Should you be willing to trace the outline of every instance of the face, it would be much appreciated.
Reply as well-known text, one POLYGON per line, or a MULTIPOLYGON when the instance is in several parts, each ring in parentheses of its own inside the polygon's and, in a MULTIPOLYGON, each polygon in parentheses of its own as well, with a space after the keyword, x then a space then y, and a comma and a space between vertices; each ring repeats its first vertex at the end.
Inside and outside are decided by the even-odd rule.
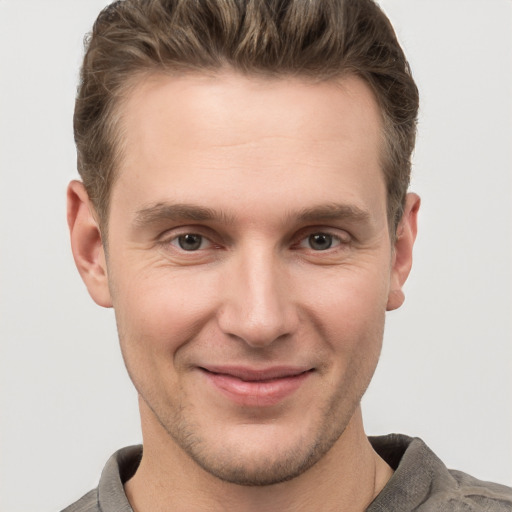
POLYGON ((259 485, 288 480, 309 468, 342 439, 374 371, 381 347, 385 312, 394 293, 396 255, 390 241, 386 211, 386 190, 380 164, 381 130, 378 106, 368 87, 356 77, 314 85, 297 79, 256 79, 225 73, 214 76, 153 77, 138 86, 123 107, 125 154, 111 197, 107 260, 109 296, 115 310, 122 350, 127 367, 141 398, 143 421, 163 425, 168 441, 214 476, 240 484, 259 485))

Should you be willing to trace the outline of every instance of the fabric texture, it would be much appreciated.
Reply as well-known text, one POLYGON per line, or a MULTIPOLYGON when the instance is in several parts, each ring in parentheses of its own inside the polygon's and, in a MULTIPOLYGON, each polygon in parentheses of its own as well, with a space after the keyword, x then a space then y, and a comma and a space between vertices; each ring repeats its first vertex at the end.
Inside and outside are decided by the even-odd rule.
POLYGON ((431 451, 421 439, 395 434, 381 437, 370 437, 370 441, 375 450, 395 471, 393 475, 381 492, 369 506, 366 512, 501 512, 512 511, 512 489, 506 486, 489 482, 483 482, 460 471, 448 470, 438 457, 431 451))
MULTIPOLYGON (((376 451, 394 470, 394 474, 381 492, 369 506, 366 512, 512 512, 512 488, 494 483, 480 481, 460 471, 449 470, 421 439, 408 437, 400 434, 392 434, 385 436, 368 438, 376 451)), ((135 472, 140 462, 142 454, 142 446, 131 446, 118 451, 109 459, 102 473, 98 487, 88 493, 75 503, 61 512, 133 512, 125 494, 123 485, 135 472)))

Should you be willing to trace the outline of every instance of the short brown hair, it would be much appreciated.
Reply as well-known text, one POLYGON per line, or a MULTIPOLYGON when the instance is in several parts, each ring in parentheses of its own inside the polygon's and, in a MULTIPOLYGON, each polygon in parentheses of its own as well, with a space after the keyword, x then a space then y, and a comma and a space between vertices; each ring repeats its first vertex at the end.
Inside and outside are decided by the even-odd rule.
POLYGON ((102 224, 106 227, 110 194, 122 152, 121 135, 118 117, 119 105, 138 75, 155 72, 175 72, 195 70, 218 70, 228 67, 245 74, 263 73, 272 76, 291 75, 319 80, 355 75, 365 80, 373 90, 382 112, 384 143, 382 164, 387 186, 387 204, 390 227, 394 231, 402 215, 404 200, 409 185, 412 153, 415 141, 418 106, 418 91, 410 72, 409 66, 389 21, 373 0, 124 0, 114 2, 100 13, 86 42, 86 49, 75 106, 74 130, 78 156, 78 170, 102 224))

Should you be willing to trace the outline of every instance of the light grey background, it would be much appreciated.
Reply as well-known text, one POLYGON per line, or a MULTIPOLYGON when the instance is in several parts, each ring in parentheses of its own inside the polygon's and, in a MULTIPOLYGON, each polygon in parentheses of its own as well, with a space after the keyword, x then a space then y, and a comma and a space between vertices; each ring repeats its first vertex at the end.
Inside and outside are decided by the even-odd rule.
MULTIPOLYGON (((382 0, 382 5, 389 15, 406 50, 421 91, 422 106, 412 188, 423 196, 419 236, 404 308, 389 315, 382 361, 364 402, 366 426, 370 435, 398 431, 422 437, 449 465, 483 478, 512 484, 512 277, 511 174, 512 152, 512 3, 508 0, 382 0)), ((136 397, 124 369, 119 352, 112 311, 94 306, 74 269, 65 225, 65 190, 68 181, 76 176, 71 120, 83 36, 105 2, 100 0, 0 0, 0 332, 1 342, 0 365, 0 510, 8 512, 57 511, 93 487, 108 456, 120 446, 140 442, 136 397)))

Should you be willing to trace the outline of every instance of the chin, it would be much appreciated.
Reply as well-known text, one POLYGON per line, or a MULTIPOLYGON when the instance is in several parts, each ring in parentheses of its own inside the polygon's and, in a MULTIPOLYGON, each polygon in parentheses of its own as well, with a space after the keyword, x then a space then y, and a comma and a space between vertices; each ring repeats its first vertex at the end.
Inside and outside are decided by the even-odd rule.
POLYGON ((300 476, 323 458, 340 439, 353 414, 348 414, 341 417, 330 415, 328 422, 322 414, 321 421, 300 425, 300 418, 295 418, 294 422, 258 424, 233 425, 229 427, 224 424, 218 428, 206 428, 204 424, 199 429, 197 423, 194 429, 181 418, 181 422, 166 425, 162 423, 167 433, 185 454, 207 473, 223 481, 242 486, 268 486, 288 481, 300 476))
POLYGON ((221 453, 205 453, 197 445, 187 453, 199 466, 211 475, 223 481, 242 486, 265 486, 274 485, 294 479, 306 471, 322 458, 329 449, 332 443, 325 443, 325 447, 318 443, 312 446, 290 448, 284 448, 280 450, 271 450, 263 446, 259 449, 243 450, 225 450, 221 453))

